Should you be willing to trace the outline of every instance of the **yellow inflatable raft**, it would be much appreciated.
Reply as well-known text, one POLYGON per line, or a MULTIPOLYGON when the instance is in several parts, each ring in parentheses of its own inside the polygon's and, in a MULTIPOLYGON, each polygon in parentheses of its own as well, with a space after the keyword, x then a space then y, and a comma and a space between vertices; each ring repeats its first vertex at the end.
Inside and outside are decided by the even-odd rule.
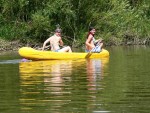
POLYGON ((109 52, 107 50, 103 49, 102 50, 100 53, 92 53, 78 52, 74 52, 70 53, 66 52, 60 52, 44 51, 38 50, 28 47, 23 47, 18 50, 20 51, 18 51, 20 56, 27 59, 32 60, 57 60, 72 59, 78 59, 93 58, 102 58, 109 57, 109 52))

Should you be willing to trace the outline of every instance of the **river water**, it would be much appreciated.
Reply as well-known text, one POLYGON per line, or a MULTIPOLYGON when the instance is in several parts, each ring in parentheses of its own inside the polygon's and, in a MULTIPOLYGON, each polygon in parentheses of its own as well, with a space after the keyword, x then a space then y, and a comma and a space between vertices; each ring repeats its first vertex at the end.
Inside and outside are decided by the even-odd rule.
POLYGON ((110 58, 100 59, 85 59, 67 60, 37 61, 21 62, 21 59, 17 52, 6 52, 0 53, 0 113, 150 113, 150 47, 140 46, 129 46, 125 47, 110 47, 106 49, 110 51, 110 58))

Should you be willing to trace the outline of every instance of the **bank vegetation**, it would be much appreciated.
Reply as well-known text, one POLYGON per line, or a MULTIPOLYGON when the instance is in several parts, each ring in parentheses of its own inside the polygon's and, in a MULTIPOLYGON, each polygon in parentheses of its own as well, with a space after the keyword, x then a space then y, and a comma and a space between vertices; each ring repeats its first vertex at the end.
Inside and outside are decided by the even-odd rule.
MULTIPOLYGON (((102 37, 105 41, 106 45, 118 45, 141 44, 150 44, 150 4, 149 0, 89 0, 30 0, 13 0, 10 2, 7 0, 0 0, 0 39, 5 41, 14 42, 18 41, 18 44, 22 43, 25 44, 30 44, 34 46, 39 43, 41 43, 51 35, 53 35, 53 31, 59 26, 62 28, 63 32, 62 37, 63 35, 65 43, 75 47, 76 46, 83 46, 86 38, 86 35, 90 26, 95 26, 97 30, 96 38, 102 37)), ((0 44, 3 45, 3 43, 0 44)))

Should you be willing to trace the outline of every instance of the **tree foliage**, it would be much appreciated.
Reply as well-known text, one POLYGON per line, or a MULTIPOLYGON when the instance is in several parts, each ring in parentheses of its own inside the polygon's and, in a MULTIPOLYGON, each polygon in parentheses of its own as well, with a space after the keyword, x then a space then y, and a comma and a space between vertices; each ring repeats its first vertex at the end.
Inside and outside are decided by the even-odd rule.
POLYGON ((111 37, 115 37, 119 38, 130 37, 143 38, 150 37, 150 5, 149 0, 89 0, 32 0, 12 0, 10 3, 9 0, 0 0, 0 37, 7 39, 15 39, 26 38, 37 39, 41 41, 45 40, 54 30, 57 24, 59 24, 63 30, 63 34, 73 41, 78 41, 76 40, 85 41, 85 36, 89 26, 95 26, 98 30, 98 35, 104 38, 108 39, 111 37))

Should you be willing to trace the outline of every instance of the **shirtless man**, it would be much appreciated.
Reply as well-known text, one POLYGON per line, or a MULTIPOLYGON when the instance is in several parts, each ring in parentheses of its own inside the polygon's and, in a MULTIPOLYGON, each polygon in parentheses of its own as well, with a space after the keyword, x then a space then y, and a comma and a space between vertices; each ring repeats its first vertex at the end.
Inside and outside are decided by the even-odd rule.
POLYGON ((86 47, 86 52, 101 52, 102 46, 103 46, 102 39, 96 40, 95 40, 94 36, 96 31, 95 28, 91 27, 89 30, 89 32, 87 36, 86 43, 85 41, 86 47), (95 44, 96 43, 98 44, 95 44))
POLYGON ((44 43, 42 49, 43 51, 47 43, 50 43, 51 49, 51 51, 60 52, 72 52, 71 48, 68 46, 65 47, 61 49, 60 50, 60 46, 63 46, 63 42, 61 36, 61 29, 57 28, 55 31, 55 34, 47 39, 44 43))

